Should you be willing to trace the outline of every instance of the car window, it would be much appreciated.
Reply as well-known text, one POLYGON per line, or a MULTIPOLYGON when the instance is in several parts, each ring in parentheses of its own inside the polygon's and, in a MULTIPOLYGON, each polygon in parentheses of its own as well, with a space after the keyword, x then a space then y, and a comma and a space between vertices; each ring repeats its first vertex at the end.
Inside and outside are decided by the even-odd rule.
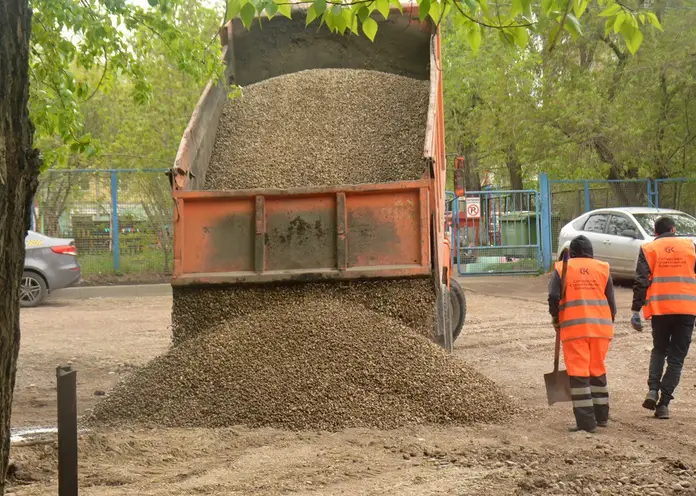
POLYGON ((595 233, 604 233, 606 222, 607 224, 608 214, 598 214, 596 215, 592 215, 588 220, 583 229, 585 231, 595 233))
POLYGON ((638 232, 635 223, 631 220, 627 218, 622 216, 612 215, 607 228, 607 234, 618 236, 622 235, 623 231, 628 230, 632 230, 638 232))
POLYGON ((675 221, 677 232, 680 235, 685 235, 696 236, 696 218, 690 216, 686 214, 672 214, 652 213, 650 214, 634 214, 634 216, 644 230, 652 236, 654 233, 654 223, 659 218, 666 215, 670 217, 675 221))

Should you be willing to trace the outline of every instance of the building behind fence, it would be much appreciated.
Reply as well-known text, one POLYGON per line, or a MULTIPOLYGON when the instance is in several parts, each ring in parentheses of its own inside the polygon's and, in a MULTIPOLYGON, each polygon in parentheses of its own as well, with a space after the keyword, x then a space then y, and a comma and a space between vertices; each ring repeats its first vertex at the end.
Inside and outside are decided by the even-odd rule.
POLYGON ((134 170, 71 170, 49 171, 42 175, 37 193, 34 200, 32 222, 34 230, 48 236, 73 238, 77 247, 79 259, 85 279, 124 274, 133 275, 165 275, 171 273, 173 245, 172 202, 169 182, 164 169, 138 171, 134 170))
MULTIPOLYGON (((135 280, 170 275, 173 263, 173 206, 169 182, 164 169, 137 170, 118 169, 114 170, 50 170, 42 175, 34 203, 32 221, 34 230, 49 236, 74 238, 85 280, 124 274, 135 280)), ((621 181, 579 180, 575 181, 551 180, 542 175, 538 190, 505 191, 491 190, 478 192, 468 200, 476 202, 469 207, 479 212, 475 217, 466 215, 467 198, 454 202, 454 194, 448 193, 448 205, 460 223, 456 236, 455 264, 462 273, 472 274, 533 272, 548 267, 556 252, 559 230, 574 218, 593 209, 626 206, 651 206, 681 210, 696 217, 696 179, 672 179, 621 181), (474 251, 481 254, 474 262, 470 260, 474 251)))

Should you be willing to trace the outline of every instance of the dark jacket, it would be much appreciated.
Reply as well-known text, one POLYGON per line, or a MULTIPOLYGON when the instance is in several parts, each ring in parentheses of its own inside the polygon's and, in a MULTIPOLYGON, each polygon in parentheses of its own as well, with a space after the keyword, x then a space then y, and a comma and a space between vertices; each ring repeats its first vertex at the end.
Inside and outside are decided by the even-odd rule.
MULTIPOLYGON (((548 299, 549 311, 554 320, 557 321, 559 317, 559 309, 561 290, 561 276, 555 269, 548 286, 548 299)), ((593 258, 593 249, 590 241, 583 236, 581 242, 572 242, 570 248, 570 258, 593 258)), ((612 277, 609 275, 605 289, 605 295, 611 310, 612 320, 615 321, 616 311, 616 305, 612 277)))
MULTIPOLYGON (((649 265, 642 249, 641 247, 637 263, 636 272, 636 276, 633 288, 633 295, 632 312, 639 312, 645 304, 648 289, 650 285, 650 278, 651 274, 649 265)), ((659 239, 676 236, 676 234, 670 232, 658 236, 654 239, 659 239)), ((694 270, 696 274, 696 266, 694 270)))

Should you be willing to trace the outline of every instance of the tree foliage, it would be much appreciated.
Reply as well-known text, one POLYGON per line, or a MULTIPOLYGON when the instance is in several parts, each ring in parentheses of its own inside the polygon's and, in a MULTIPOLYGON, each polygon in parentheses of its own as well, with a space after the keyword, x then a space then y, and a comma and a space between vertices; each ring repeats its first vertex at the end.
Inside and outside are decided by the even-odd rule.
POLYGON ((573 44, 561 39, 552 52, 547 49, 552 40, 535 35, 525 50, 512 51, 493 44, 481 48, 478 54, 459 49, 470 33, 452 23, 447 25, 443 37, 445 93, 448 149, 467 155, 469 188, 481 186, 483 171, 492 172, 496 182, 517 187, 515 173, 533 181, 541 170, 559 178, 592 178, 615 179, 650 177, 657 178, 696 175, 696 64, 692 54, 696 52, 696 39, 691 28, 696 20, 696 3, 690 1, 668 1, 656 14, 664 26, 664 32, 647 32, 637 57, 620 43, 620 26, 607 32, 602 17, 586 22, 585 36, 573 44))

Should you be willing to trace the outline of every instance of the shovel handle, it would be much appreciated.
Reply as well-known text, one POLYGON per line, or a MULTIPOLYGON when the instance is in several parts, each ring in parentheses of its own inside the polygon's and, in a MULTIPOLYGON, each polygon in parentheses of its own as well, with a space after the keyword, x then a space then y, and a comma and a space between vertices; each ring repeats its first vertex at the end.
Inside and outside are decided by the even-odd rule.
MULTIPOLYGON (((568 263, 569 253, 565 252, 563 258, 563 262, 561 278, 560 285, 560 302, 565 298, 566 288, 566 282, 568 263)), ((554 373, 557 373, 559 369, 560 349, 560 332, 556 332, 555 343, 554 366, 554 373)))

